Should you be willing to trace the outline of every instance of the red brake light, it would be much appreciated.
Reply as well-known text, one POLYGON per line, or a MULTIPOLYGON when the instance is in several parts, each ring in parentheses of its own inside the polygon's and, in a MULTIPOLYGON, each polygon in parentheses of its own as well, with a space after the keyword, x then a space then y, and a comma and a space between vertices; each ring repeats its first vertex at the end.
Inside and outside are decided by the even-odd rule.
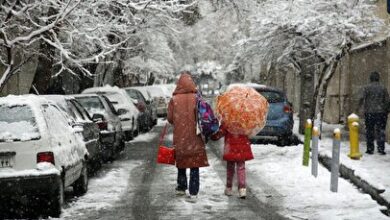
POLYGON ((292 106, 286 105, 285 105, 283 110, 284 110, 285 113, 291 113, 293 111, 291 107, 292 106))
POLYGON ((55 164, 54 156, 53 152, 41 152, 37 154, 37 163, 44 162, 48 162, 53 164, 54 166, 55 164))
POLYGON ((101 122, 97 122, 97 124, 100 130, 107 130, 108 124, 106 121, 99 121, 101 122))

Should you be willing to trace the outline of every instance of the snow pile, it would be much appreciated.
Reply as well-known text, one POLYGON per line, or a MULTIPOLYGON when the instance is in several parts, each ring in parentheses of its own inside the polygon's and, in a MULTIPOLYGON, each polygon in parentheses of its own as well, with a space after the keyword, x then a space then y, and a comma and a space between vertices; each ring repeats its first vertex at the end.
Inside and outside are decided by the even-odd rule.
MULTIPOLYGON (((342 134, 343 140, 341 143, 340 154, 340 163, 344 165, 353 170, 355 175, 367 181, 371 185, 380 190, 386 190, 382 195, 390 202, 390 176, 386 175, 383 175, 383 170, 387 170, 390 164, 390 156, 384 156, 374 153, 374 155, 369 155, 364 153, 366 149, 366 142, 363 141, 359 142, 360 147, 360 151, 363 155, 360 160, 353 160, 348 157, 348 155, 350 152, 349 142, 347 138, 347 131, 342 130, 342 134)), ((332 141, 331 130, 336 127, 342 127, 342 125, 329 124, 325 123, 323 125, 323 139, 319 143, 319 153, 327 156, 332 158, 332 141)), ((390 155, 390 145, 386 144, 385 151, 390 155)))
MULTIPOLYGON (((387 219, 379 210, 381 207, 366 194, 361 194, 359 190, 343 179, 339 179, 339 188, 338 193, 334 193, 330 192, 330 172, 320 165, 317 179, 311 175, 311 168, 302 166, 303 146, 280 148, 275 146, 253 145, 252 148, 256 159, 247 163, 247 171, 255 174, 272 186, 282 195, 282 202, 285 209, 281 213, 292 218, 313 219, 387 219)), ((262 185, 250 185, 254 193, 262 192, 262 185)))
POLYGON ((43 165, 37 165, 37 169, 32 169, 20 170, 15 170, 11 168, 2 168, 0 171, 0 178, 4 178, 21 177, 32 177, 46 175, 60 175, 60 171, 54 167, 50 167, 43 165))
POLYGON ((72 203, 67 206, 63 211, 62 218, 68 219, 77 219, 77 216, 81 216, 85 214, 114 206, 126 192, 129 183, 128 181, 131 171, 137 166, 141 165, 141 161, 128 161, 120 163, 114 163, 113 165, 115 168, 108 171, 103 177, 93 178, 89 180, 89 186, 88 193, 78 199, 72 203))

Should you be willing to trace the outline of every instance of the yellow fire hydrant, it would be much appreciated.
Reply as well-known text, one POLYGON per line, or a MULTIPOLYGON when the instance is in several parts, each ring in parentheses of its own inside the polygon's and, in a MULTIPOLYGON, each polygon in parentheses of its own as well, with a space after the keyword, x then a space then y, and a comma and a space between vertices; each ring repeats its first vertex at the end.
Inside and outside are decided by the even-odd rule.
POLYGON ((359 118, 356 114, 352 114, 348 116, 348 119, 349 134, 350 144, 350 153, 348 156, 352 159, 354 159, 359 160, 362 156, 361 152, 360 154, 359 143, 359 118))

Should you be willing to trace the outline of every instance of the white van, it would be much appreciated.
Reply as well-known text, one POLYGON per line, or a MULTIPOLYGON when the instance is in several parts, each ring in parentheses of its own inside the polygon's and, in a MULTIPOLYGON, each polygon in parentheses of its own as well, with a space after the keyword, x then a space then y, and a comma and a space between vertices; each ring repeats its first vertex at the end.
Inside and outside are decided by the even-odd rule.
POLYGON ((0 200, 1 208, 6 208, 8 203, 12 207, 11 200, 18 199, 30 206, 38 205, 47 207, 42 214, 56 217, 60 216, 64 195, 64 188, 72 185, 75 194, 80 195, 86 193, 88 186, 88 180, 86 159, 88 153, 80 135, 75 135, 75 130, 69 125, 69 118, 53 103, 41 97, 30 95, 15 96, 11 95, 0 99, 0 200))

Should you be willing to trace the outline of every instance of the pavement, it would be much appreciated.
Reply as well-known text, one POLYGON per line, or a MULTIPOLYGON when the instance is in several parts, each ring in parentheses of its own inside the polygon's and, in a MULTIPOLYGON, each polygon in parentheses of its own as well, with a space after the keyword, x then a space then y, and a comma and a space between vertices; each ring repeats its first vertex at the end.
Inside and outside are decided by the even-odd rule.
MULTIPOLYGON (((246 200, 239 199, 238 196, 227 197, 223 193, 225 185, 225 169, 222 161, 210 147, 207 148, 210 166, 200 169, 200 191, 197 202, 193 203, 185 196, 176 196, 175 192, 177 171, 175 166, 157 164, 156 160, 159 131, 162 129, 161 124, 147 134, 142 134, 134 140, 126 144, 126 148, 118 160, 111 164, 106 164, 96 177, 91 178, 89 190, 86 195, 78 198, 68 197, 60 219, 102 219, 106 220, 131 219, 140 219, 144 220, 155 219, 246 219, 287 219, 278 213, 278 203, 271 204, 266 201, 261 201, 253 194, 249 192, 246 200)), ((269 190, 270 195, 274 194, 277 199, 277 190, 269 190)), ((167 138, 171 143, 172 133, 167 138)))
POLYGON ((366 154, 366 144, 364 135, 360 134, 359 143, 360 147, 360 151, 363 155, 361 159, 355 160, 348 157, 350 150, 348 138, 348 132, 343 125, 335 124, 328 124, 324 123, 323 125, 322 138, 319 143, 319 153, 320 160, 324 166, 330 168, 330 163, 332 156, 332 142, 333 130, 338 127, 342 132, 342 137, 340 153, 340 176, 347 179, 362 191, 368 194, 381 205, 388 208, 382 210, 383 213, 389 215, 390 203, 390 175, 387 175, 387 171, 390 166, 390 145, 386 144, 386 150, 387 155, 381 155, 376 152, 372 155, 366 154))
MULTIPOLYGON (((197 202, 193 203, 185 196, 175 196, 177 170, 174 166, 157 164, 156 159, 159 134, 165 122, 159 119, 159 124, 148 133, 142 134, 126 144, 125 150, 121 154, 117 160, 112 163, 104 164, 102 169, 90 179, 88 192, 80 197, 74 197, 71 188, 67 189, 65 205, 60 219, 68 220, 79 219, 102 219, 106 220, 129 219, 229 219, 364 219, 370 217, 374 219, 388 219, 378 211, 381 207, 366 194, 363 194, 346 180, 340 180, 340 193, 333 193, 329 191, 329 172, 320 165, 319 178, 311 177, 310 168, 301 166, 302 144, 285 147, 278 147, 274 145, 253 145, 252 149, 256 159, 247 162, 247 199, 243 200, 238 198, 236 188, 232 197, 227 197, 223 193, 225 187, 226 163, 222 161, 223 141, 209 142, 206 148, 210 166, 200 169, 200 191, 197 202)), ((354 162, 366 165, 371 161, 388 160, 388 156, 373 155, 354 162)), ((331 139, 325 137, 321 143, 321 154, 326 155, 331 139)), ((168 146, 172 140, 172 133, 166 136, 168 146)), ((342 157, 341 162, 346 164, 349 159, 342 157)))

